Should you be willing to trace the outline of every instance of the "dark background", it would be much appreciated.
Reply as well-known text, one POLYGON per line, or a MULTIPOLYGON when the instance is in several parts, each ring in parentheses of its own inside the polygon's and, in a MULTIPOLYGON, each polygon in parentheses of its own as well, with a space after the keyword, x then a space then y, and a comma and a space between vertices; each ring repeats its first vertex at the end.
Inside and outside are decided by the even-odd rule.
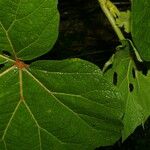
MULTIPOLYGON (((61 17, 60 24, 60 30, 59 37, 53 49, 47 54, 42 57, 42 59, 61 59, 77 57, 90 61, 102 68, 104 64, 110 57, 115 51, 115 47, 120 44, 119 43, 118 39, 111 27, 105 16, 101 10, 97 1, 98 0, 59 0, 59 9, 61 17)), ((145 129, 138 127, 134 133, 122 144, 121 140, 114 145, 115 146, 97 148, 96 150, 150 150, 150 120, 145 123, 145 129)), ((129 0, 112 0, 120 10, 124 10, 129 9, 131 5, 129 0)), ((126 37, 130 38, 130 35, 126 35, 126 37)))

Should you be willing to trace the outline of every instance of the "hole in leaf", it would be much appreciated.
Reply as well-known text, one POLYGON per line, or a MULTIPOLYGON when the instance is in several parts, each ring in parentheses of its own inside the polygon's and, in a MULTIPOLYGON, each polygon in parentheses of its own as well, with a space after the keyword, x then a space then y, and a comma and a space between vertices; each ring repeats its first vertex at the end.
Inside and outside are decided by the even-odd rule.
POLYGON ((129 85, 129 91, 132 92, 133 92, 134 88, 133 84, 131 82, 129 85))
POLYGON ((132 75, 135 80, 136 76, 135 70, 136 69, 132 68, 132 75))
POLYGON ((2 52, 4 55, 11 56, 10 52, 3 50, 2 52))
POLYGON ((0 64, 0 71, 5 65, 4 64, 0 64))
POLYGON ((148 71, 147 67, 143 67, 142 72, 143 75, 147 76, 148 71))
POLYGON ((114 72, 113 77, 113 84, 116 85, 117 85, 118 75, 116 72, 114 72))

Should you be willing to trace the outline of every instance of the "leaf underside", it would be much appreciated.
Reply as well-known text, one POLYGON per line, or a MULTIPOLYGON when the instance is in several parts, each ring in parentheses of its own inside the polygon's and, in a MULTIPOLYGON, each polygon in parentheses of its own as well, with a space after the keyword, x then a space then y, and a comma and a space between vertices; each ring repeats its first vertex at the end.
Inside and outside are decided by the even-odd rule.
POLYGON ((105 77, 110 81, 115 84, 121 93, 123 97, 126 104, 126 108, 124 118, 123 120, 124 128, 122 135, 123 140, 125 140, 129 135, 133 133, 136 127, 144 123, 150 113, 149 109, 150 107, 150 96, 149 98, 150 89, 149 84, 150 86, 150 75, 149 71, 146 76, 140 71, 138 70, 136 65, 130 54, 129 49, 125 49, 118 51, 115 55, 114 60, 112 64, 112 68, 105 72, 105 77))
POLYGON ((23 63, 18 64, 18 59, 25 60, 30 60, 47 52, 52 47, 56 40, 58 32, 58 23, 59 17, 56 0, 0 0, 0 150, 92 150, 97 147, 112 144, 121 137, 122 124, 122 120, 124 109, 124 105, 119 92, 115 89, 113 85, 109 83, 104 79, 100 70, 98 67, 86 61, 78 59, 74 59, 59 61, 40 61, 32 63, 31 65, 22 67, 23 63))
POLYGON ((142 59, 146 61, 150 61, 150 49, 149 51, 150 45, 150 18, 149 20, 150 12, 150 1, 148 0, 133 0, 132 3, 132 33, 133 40, 139 53, 140 54, 142 59))

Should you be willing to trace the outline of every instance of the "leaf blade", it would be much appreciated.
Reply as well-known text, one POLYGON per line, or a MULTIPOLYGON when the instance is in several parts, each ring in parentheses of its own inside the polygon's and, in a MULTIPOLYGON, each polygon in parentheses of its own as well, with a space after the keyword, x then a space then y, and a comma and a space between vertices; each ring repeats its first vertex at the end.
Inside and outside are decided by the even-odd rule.
POLYGON ((43 54, 47 52, 51 49, 55 42, 57 38, 58 34, 58 28, 59 16, 57 8, 57 2, 54 0, 53 1, 49 0, 38 0, 38 2, 34 0, 31 0, 27 2, 25 1, 12 1, 6 0, 8 1, 1 0, 0 3, 0 11, 1 15, 0 16, 1 28, 0 32, 2 35, 0 38, 1 44, 0 49, 9 51, 14 57, 17 57, 23 60, 30 60, 43 54), (11 10, 9 6, 13 6, 11 10))
MULTIPOLYGON (((113 143, 120 138, 122 126, 123 106, 122 101, 120 101, 120 95, 113 86, 108 83, 102 76, 99 69, 94 65, 85 61, 77 59, 73 60, 67 60, 55 62, 51 61, 44 62, 45 65, 44 72, 40 68, 43 64, 42 62, 37 62, 30 66, 30 68, 17 71, 16 66, 9 72, 0 77, 0 83, 5 79, 1 78, 8 76, 9 82, 14 81, 12 94, 16 93, 14 106, 11 110, 8 105, 4 108, 0 105, 2 113, 0 115, 1 119, 3 113, 5 119, 6 115, 5 110, 10 110, 11 114, 5 124, 5 135, 0 137, 2 141, 5 141, 8 150, 15 149, 26 150, 24 149, 46 150, 50 148, 53 149, 68 150, 72 148, 77 149, 91 150, 99 146, 108 145, 113 143), (104 91, 108 89, 110 92, 109 88, 111 88, 112 95, 107 96, 104 91), (63 90, 68 84, 71 90, 67 92, 67 90, 63 90), (91 86, 86 87, 86 81, 91 80, 93 81, 89 82, 91 86), (49 83, 49 81, 54 83, 55 87, 45 83, 49 83), (55 80, 55 76, 59 77, 58 81, 55 80), (56 89, 58 82, 61 88, 57 88, 56 89), (56 71, 54 71, 54 67, 53 64, 56 65, 56 71), (95 90, 94 84, 98 85, 95 90), (15 78, 10 74, 15 74, 15 78), (74 78, 76 80, 69 81, 74 78), (60 81, 64 78, 64 82, 60 81), (102 91, 100 95, 98 91, 102 91), (68 75, 65 77, 61 75, 68 75), (48 70, 50 73, 47 75, 48 70), (37 66, 39 66, 39 70, 38 70, 37 66), (53 65, 53 68, 49 67, 53 65)), ((3 131, 1 126, 5 122, 0 119, 0 130, 3 131)), ((5 100, 10 98, 0 98, 0 103, 5 102, 5 100)), ((7 81, 7 85, 5 90, 11 88, 7 81)), ((0 95, 4 92, 0 89, 0 95)))
POLYGON ((109 81, 113 82, 114 78, 114 73, 118 74, 117 75, 117 81, 116 86, 120 91, 123 97, 124 97, 124 101, 126 104, 126 108, 124 117, 123 121, 124 125, 124 129, 122 135, 123 140, 125 140, 129 135, 133 133, 137 126, 144 124, 144 123, 150 114, 149 111, 149 107, 150 105, 149 100, 149 96, 148 96, 150 91, 149 86, 149 72, 147 76, 143 75, 142 72, 140 72, 135 64, 135 63, 130 54, 128 44, 127 44, 125 48, 126 49, 119 50, 115 55, 113 63, 112 62, 113 67, 107 71, 104 75, 106 76, 109 81))

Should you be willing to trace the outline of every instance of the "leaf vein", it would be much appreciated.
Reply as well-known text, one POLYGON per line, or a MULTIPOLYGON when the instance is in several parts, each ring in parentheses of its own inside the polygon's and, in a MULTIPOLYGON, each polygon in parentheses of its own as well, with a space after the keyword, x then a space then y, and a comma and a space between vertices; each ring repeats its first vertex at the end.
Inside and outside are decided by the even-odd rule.
POLYGON ((7 124, 2 137, 2 139, 3 141, 7 133, 9 127, 18 109, 20 105, 21 101, 19 101, 15 108, 13 113, 11 117, 8 122, 8 124, 7 124))
MULTIPOLYGON (((56 138, 57 139, 58 139, 58 141, 62 143, 56 136, 53 135, 45 129, 40 126, 35 117, 30 109, 28 105, 24 100, 23 102, 31 116, 35 122, 35 123, 38 128, 39 141, 40 147, 40 149, 42 145, 41 138, 40 129, 41 129, 47 133, 48 134, 56 138)), ((41 148, 40 150, 42 150, 41 148)))
POLYGON ((6 74, 8 73, 16 67, 12 66, 11 67, 5 70, 4 72, 0 73, 0 77, 1 77, 6 74))
POLYGON ((0 20, 0 24, 6 35, 7 39, 9 43, 13 53, 16 59, 16 53, 12 43, 10 39, 9 35, 7 31, 3 25, 1 21, 0 20))
MULTIPOLYGON (((37 42, 40 38, 40 37, 48 26, 51 24, 49 23, 48 23, 40 34, 36 40, 29 44, 25 47, 18 51, 16 55, 17 55, 23 52, 23 51, 31 46, 37 42)), ((54 17, 53 15, 53 17, 52 20, 54 17)))

